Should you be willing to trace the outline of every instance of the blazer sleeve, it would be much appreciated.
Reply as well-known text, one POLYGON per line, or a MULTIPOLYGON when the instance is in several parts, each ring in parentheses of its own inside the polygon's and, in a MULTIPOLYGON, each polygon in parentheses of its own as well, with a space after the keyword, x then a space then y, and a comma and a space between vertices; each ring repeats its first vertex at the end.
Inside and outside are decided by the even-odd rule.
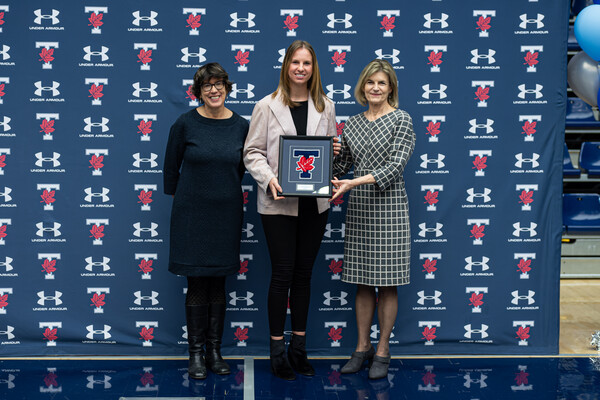
POLYGON ((245 143, 243 153, 243 158, 246 168, 263 191, 267 192, 269 183, 275 174, 268 164, 267 158, 268 125, 269 113, 270 111, 267 103, 259 102, 254 108, 248 133, 245 143))
POLYGON ((184 125, 179 118, 171 127, 167 144, 164 161, 163 176, 164 193, 171 195, 175 194, 180 173, 180 169, 183 162, 183 158, 185 149, 185 132, 184 125))
POLYGON ((348 120, 345 125, 341 138, 341 150, 339 154, 334 158, 333 169, 333 175, 339 179, 343 176, 347 174, 353 165, 354 161, 350 149, 346 140, 346 133, 350 131, 352 122, 348 120))
POLYGON ((407 162, 413 152, 415 144, 415 135, 413 130, 412 119, 408 113, 402 112, 400 118, 398 119, 394 128, 394 138, 392 142, 392 147, 387 161, 382 167, 375 170, 371 173, 376 181, 375 186, 381 191, 385 190, 396 182, 400 180, 407 162))

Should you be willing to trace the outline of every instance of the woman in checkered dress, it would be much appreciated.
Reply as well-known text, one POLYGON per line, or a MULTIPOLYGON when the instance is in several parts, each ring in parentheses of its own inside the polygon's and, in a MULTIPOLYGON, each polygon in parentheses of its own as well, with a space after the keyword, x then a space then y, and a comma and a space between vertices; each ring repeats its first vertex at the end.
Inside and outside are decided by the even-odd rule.
POLYGON ((386 60, 374 60, 365 67, 360 76, 355 91, 355 97, 360 104, 369 106, 365 112, 351 117, 345 124, 342 140, 342 150, 334 162, 334 181, 335 193, 331 200, 351 190, 346 219, 343 281, 357 285, 356 304, 358 339, 356 350, 341 372, 346 373, 358 372, 365 360, 370 362, 369 377, 375 379, 386 377, 390 359, 389 340, 397 313, 397 286, 409 284, 410 248, 410 235, 408 201, 402 174, 405 166, 414 149, 415 139, 411 117, 404 111, 396 108, 398 104, 397 78, 391 65, 386 60), (370 329, 376 306, 376 286, 378 290, 378 318, 380 326, 380 339, 376 352, 370 341, 370 329), (337 180, 349 171, 354 165, 354 179, 337 180))

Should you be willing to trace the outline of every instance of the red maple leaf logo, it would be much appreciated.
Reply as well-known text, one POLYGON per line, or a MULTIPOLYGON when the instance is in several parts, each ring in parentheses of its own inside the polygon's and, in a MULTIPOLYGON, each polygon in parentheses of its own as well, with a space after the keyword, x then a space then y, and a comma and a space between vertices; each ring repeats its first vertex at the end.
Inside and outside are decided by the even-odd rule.
POLYGON ((538 59, 537 59, 539 54, 538 52, 532 53, 529 50, 526 54, 525 58, 524 56, 525 63, 522 64, 526 65, 525 64, 531 67, 531 66, 535 65, 539 63, 538 59))
MULTIPOLYGON (((57 379, 57 375, 55 373, 51 372, 47 374, 46 374, 44 378, 44 383, 46 386, 47 387, 52 387, 50 386, 57 387, 58 387, 57 379)), ((57 329, 53 330, 56 331, 56 330, 57 329)))
POLYGON ((141 49, 138 55, 137 54, 138 60, 137 62, 141 62, 143 64, 147 64, 151 62, 152 60, 151 56, 152 54, 152 50, 149 50, 147 51, 143 49, 141 49))
POLYGON ((345 122, 340 122, 342 123, 336 123, 336 132, 338 137, 342 135, 345 126, 345 122))
POLYGON ((437 198, 439 193, 438 191, 432 192, 429 189, 424 197, 425 198, 425 202, 424 203, 431 205, 438 203, 438 199, 437 198))
POLYGON ((190 85, 186 91, 187 96, 185 97, 187 98, 191 100, 191 101, 195 101, 197 99, 195 95, 193 94, 191 88, 192 90, 192 85, 190 85))
POLYGON ((41 52, 39 53, 40 59, 37 61, 42 61, 46 63, 50 62, 54 60, 53 53, 54 53, 54 49, 52 48, 50 49, 42 48, 41 52))
POLYGON ((522 273, 526 273, 530 271, 531 271, 531 260, 520 259, 518 266, 518 271, 519 269, 522 273))
POLYGON ((516 333, 518 338, 521 340, 525 340, 529 338, 530 337, 529 333, 530 329, 529 327, 522 328, 524 327, 520 326, 517 331, 516 333))
POLYGON ((186 21, 187 23, 186 27, 191 27, 189 28, 195 29, 201 26, 200 22, 201 18, 201 14, 196 15, 194 16, 193 14, 189 14, 189 15, 186 21))
POLYGON ((395 23, 395 18, 394 16, 390 17, 384 16, 381 22, 380 22, 382 26, 380 29, 384 29, 387 31, 389 31, 395 28, 394 21, 395 23))
POLYGON ((139 333, 141 337, 144 341, 148 341, 154 339, 153 332, 153 327, 148 328, 144 327, 143 327, 141 331, 139 333))
POLYGON ((332 204, 337 206, 338 205, 343 204, 344 200, 343 199, 343 195, 339 197, 338 197, 331 202, 332 204))
POLYGON ((298 20, 298 16, 291 17, 290 15, 287 15, 286 19, 284 21, 285 28, 289 29, 287 30, 292 30, 298 28, 298 23, 297 25, 298 20))
POLYGON ((479 172, 480 171, 484 169, 487 168, 487 165, 485 164, 487 160, 487 156, 482 157, 478 156, 477 155, 474 161, 473 160, 474 167, 472 167, 472 169, 476 168, 479 172))
POLYGON ((515 374, 515 381, 517 384, 518 385, 524 385, 528 384, 528 379, 529 373, 528 373, 524 371, 521 371, 515 374))
POLYGON ((103 25, 102 19, 103 17, 103 13, 95 14, 97 13, 92 13, 88 19, 89 22, 88 26, 92 26, 93 28, 97 28, 103 25))
POLYGON ((333 326, 328 333, 329 339, 327 340, 338 341, 344 337, 340 334, 342 333, 342 328, 335 329, 333 326))
POLYGON ((92 302, 91 306, 98 307, 96 308, 104 306, 106 304, 104 300, 105 300, 105 294, 102 294, 94 293, 93 297, 91 298, 91 302, 92 302))
POLYGON ((537 122, 535 121, 530 123, 529 121, 525 121, 524 125, 522 127, 523 131, 522 134, 525 134, 529 136, 534 134, 536 133, 536 129, 537 122))
POLYGON ((520 195, 519 197, 520 199, 519 203, 523 203, 523 204, 527 205, 533 202, 533 191, 527 191, 523 190, 520 195))
POLYGON ((43 271, 49 274, 56 271, 55 264, 56 266, 56 260, 53 260, 45 259, 42 265, 43 271))
POLYGON ((248 192, 246 191, 244 192, 243 193, 243 205, 248 204, 249 200, 248 199, 248 192))
POLYGON ((93 167, 96 171, 104 166, 103 161, 103 155, 98 156, 94 155, 93 154, 91 158, 89 161, 91 165, 87 168, 91 168, 93 167))
POLYGON ((0 155, 0 168, 2 168, 6 166, 5 161, 5 159, 6 155, 0 155))
POLYGON ((476 24, 477 24, 477 28, 475 29, 479 29, 483 31, 488 30, 491 28, 490 21, 491 23, 491 17, 484 18, 483 16, 480 16, 476 24))
POLYGON ((240 274, 242 274, 248 272, 248 261, 246 260, 242 261, 240 261, 240 268, 238 272, 240 274))
POLYGON ((434 123, 431 120, 426 128, 427 130, 426 134, 430 135, 433 137, 441 133, 440 129, 441 124, 440 122, 434 123))
POLYGON ((248 339, 248 328, 241 329, 239 326, 234 333, 235 339, 236 340, 241 341, 239 342, 244 341, 248 339))
POLYGON ((238 386, 243 384, 244 382, 244 373, 243 369, 240 369, 236 374, 234 378, 235 378, 236 383, 238 386))
POLYGON ((152 197, 152 192, 150 189, 149 191, 141 190, 139 194, 138 195, 138 199, 141 199, 137 202, 139 203, 143 203, 141 204, 146 205, 152 202, 153 201, 151 197, 152 197))
POLYGON ((103 85, 100 85, 92 84, 91 88, 89 90, 90 95, 87 97, 92 97, 96 100, 104 95, 102 92, 103 88, 103 85))
POLYGON ((341 374, 339 371, 335 370, 332 370, 328 377, 330 385, 332 386, 341 384, 341 374))
POLYGON ((138 271, 146 274, 152 272, 153 270, 152 266, 153 264, 153 260, 147 260, 141 259, 140 263, 138 266, 140 269, 138 271))
POLYGON ((4 90, 5 86, 5 84, 3 83, 1 84, 0 85, 0 97, 4 96, 5 94, 4 90))
POLYGON ((142 119, 137 127, 139 129, 138 132, 138 133, 142 133, 144 136, 150 134, 152 131, 151 126, 152 128, 152 121, 144 121, 142 119))
POLYGON ((0 25, 2 25, 6 22, 3 20, 4 16, 4 12, 0 12, 0 25))
POLYGON ((430 327, 425 327, 422 333, 424 339, 428 341, 434 340, 437 336, 435 335, 436 331, 436 327, 428 328, 430 327))
POLYGON ((470 305, 477 307, 481 306, 481 305, 485 303, 482 301, 483 297, 483 293, 478 294, 474 293, 472 293, 472 294, 469 300, 470 300, 470 305))
POLYGON ((43 333, 44 339, 47 340, 52 341, 57 339, 57 328, 52 329, 48 328, 47 327, 43 333))
POLYGON ((328 267, 329 267, 329 271, 334 274, 338 274, 342 272, 343 268, 343 261, 339 260, 340 261, 332 260, 331 261, 328 267))
POLYGON ((154 384, 153 377, 154 379, 154 375, 148 372, 147 372, 143 374, 140 379, 140 383, 145 386, 148 385, 152 385, 154 384))
POLYGON ((437 270, 436 266, 437 262, 437 260, 433 260, 425 259, 425 261, 423 265, 423 271, 428 273, 432 273, 436 271, 437 270))
POLYGON ((94 224, 92 227, 92 228, 89 232, 92 234, 88 237, 93 237, 97 240, 103 237, 104 237, 104 232, 103 234, 104 226, 105 225, 99 225, 99 226, 94 224))
POLYGON ((248 60, 249 55, 249 51, 241 52, 243 51, 239 50, 238 51, 235 57, 236 61, 235 64, 238 64, 242 66, 249 63, 249 58, 248 60))
POLYGON ((0 225, 0 238, 3 238, 7 236, 6 229, 7 229, 7 225, 0 225))
POLYGON ((480 101, 484 101, 488 99, 489 99, 489 87, 484 88, 482 87, 478 87, 476 93, 475 91, 476 98, 474 99, 478 99, 480 101))
POLYGON ((441 51, 436 52, 432 50, 428 57, 428 64, 430 64, 434 66, 436 66, 442 63, 443 62, 442 59, 443 52, 441 51))
POLYGON ((55 121, 51 119, 52 120, 43 119, 42 123, 40 124, 40 128, 43 129, 39 132, 44 132, 44 134, 49 134, 55 131, 54 126, 55 121))
POLYGON ((427 372, 423 374, 422 380, 425 386, 426 385, 435 385, 435 379, 436 375, 432 372, 431 371, 427 371, 427 372))
POLYGON ((39 196, 43 199, 39 202, 43 202, 46 204, 50 204, 56 201, 55 197, 54 199, 55 191, 56 190, 52 190, 49 192, 48 190, 44 189, 44 190, 41 196, 39 196))
POLYGON ((310 156, 308 159, 304 156, 302 156, 298 162, 297 160, 297 166, 296 171, 301 171, 305 173, 310 171, 314 169, 315 168, 313 164, 314 160, 314 156, 310 156))
POLYGON ((346 58, 346 52, 339 53, 341 52, 336 51, 332 57, 333 62, 330 64, 334 64, 339 67, 340 66, 346 63, 345 56, 346 58))
POLYGON ((8 296, 8 294, 3 294, 5 295, 0 296, 0 308, 2 308, 6 307, 9 303, 7 302, 8 296))
POLYGON ((486 225, 473 225, 473 226, 470 232, 472 237, 476 239, 479 239, 485 236, 484 232, 485 226, 486 225))

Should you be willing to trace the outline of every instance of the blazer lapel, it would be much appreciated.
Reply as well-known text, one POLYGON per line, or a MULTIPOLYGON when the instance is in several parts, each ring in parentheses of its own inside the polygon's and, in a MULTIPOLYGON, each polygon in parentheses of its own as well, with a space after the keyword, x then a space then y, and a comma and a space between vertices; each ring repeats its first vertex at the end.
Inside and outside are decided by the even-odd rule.
POLYGON ((272 110, 275 117, 279 123, 285 135, 297 135, 296 129, 292 118, 290 110, 281 100, 279 94, 269 105, 270 109, 272 110))

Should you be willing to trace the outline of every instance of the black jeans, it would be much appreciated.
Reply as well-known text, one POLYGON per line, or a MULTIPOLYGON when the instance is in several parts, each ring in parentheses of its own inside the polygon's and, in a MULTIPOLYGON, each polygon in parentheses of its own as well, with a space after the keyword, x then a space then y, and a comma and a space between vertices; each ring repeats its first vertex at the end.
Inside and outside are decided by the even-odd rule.
POLYGON ((288 290, 292 331, 306 331, 308 311, 310 300, 310 285, 313 265, 317 255, 328 218, 328 212, 318 213, 316 201, 314 198, 299 198, 299 217, 280 215, 261 215, 262 222, 269 251, 272 267, 272 272, 268 296, 268 311, 270 336, 283 336, 288 300, 288 290))

